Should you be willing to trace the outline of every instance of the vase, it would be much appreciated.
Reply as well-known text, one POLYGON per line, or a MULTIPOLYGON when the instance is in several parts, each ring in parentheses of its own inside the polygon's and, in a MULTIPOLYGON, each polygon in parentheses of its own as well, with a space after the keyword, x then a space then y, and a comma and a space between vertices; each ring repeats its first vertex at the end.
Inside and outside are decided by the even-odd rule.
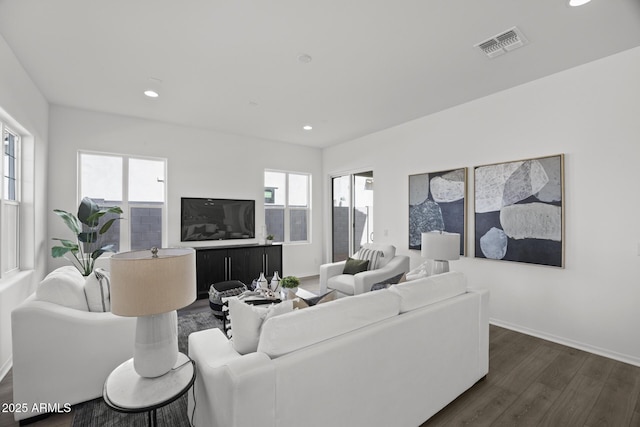
POLYGON ((278 289, 280 282, 281 279, 280 278, 277 271, 275 271, 270 284, 270 289, 274 292, 276 292, 278 289))
POLYGON ((268 287, 268 282, 264 275, 264 272, 261 272, 259 277, 256 282, 256 286, 255 290, 261 292, 265 292, 269 290, 268 287))
MULTIPOLYGON (((281 290, 280 295, 281 293, 281 300, 287 300, 291 294, 291 292, 294 296, 297 293, 298 289, 298 287, 292 288, 286 288, 282 287, 281 290)), ((290 297, 293 298, 293 296, 290 297)))

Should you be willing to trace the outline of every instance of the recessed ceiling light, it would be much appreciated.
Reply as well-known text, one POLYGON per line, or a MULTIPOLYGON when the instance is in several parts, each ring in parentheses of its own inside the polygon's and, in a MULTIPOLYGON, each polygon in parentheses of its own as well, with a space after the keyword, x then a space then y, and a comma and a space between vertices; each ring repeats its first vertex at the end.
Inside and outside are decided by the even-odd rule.
POLYGON ((158 92, 157 92, 153 90, 145 90, 144 93, 147 97, 153 98, 157 98, 159 96, 158 92))
POLYGON ((314 128, 310 125, 305 125, 304 124, 303 129, 308 131, 313 129, 314 128))
POLYGON ((312 61, 312 57, 309 55, 304 53, 299 55, 298 56, 297 58, 300 63, 309 63, 312 61))
POLYGON ((574 7, 581 6, 585 4, 590 2, 592 0, 570 0, 569 3, 570 6, 574 7))

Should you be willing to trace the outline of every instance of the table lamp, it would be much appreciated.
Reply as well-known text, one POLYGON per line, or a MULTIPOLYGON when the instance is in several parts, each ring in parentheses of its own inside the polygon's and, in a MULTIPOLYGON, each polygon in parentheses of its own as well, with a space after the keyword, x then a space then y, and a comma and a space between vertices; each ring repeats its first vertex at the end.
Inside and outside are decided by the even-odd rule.
POLYGON ((421 238, 421 257, 433 260, 431 274, 441 274, 449 271, 449 260, 455 260, 459 259, 460 249, 460 234, 454 233, 448 233, 440 231, 422 233, 421 238))
POLYGON ((110 258, 111 308, 113 313, 120 316, 137 317, 134 350, 134 369, 140 376, 150 378, 162 376, 173 368, 178 356, 177 321, 177 310, 191 304, 196 298, 196 282, 195 251, 190 248, 175 248, 163 249, 153 248, 149 251, 134 251, 115 254, 110 258))

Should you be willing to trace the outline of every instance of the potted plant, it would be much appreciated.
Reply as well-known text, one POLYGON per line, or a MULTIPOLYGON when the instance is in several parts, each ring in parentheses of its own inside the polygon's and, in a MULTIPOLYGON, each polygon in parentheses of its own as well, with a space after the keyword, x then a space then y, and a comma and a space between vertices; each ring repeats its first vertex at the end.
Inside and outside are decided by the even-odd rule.
POLYGON ((300 283, 300 280, 295 276, 284 276, 280 281, 280 285, 282 289, 282 299, 286 299, 290 293, 296 294, 300 283))
POLYGON ((268 234, 266 237, 266 244, 268 245, 272 244, 274 239, 274 235, 272 234, 268 234))
POLYGON ((61 242, 61 246, 52 246, 51 253, 54 258, 63 257, 67 259, 80 271, 83 276, 89 276, 93 271, 96 259, 106 252, 114 252, 116 247, 112 244, 100 246, 99 236, 105 234, 111 227, 115 221, 122 218, 111 218, 102 223, 103 216, 110 213, 119 215, 124 212, 117 206, 101 208, 90 198, 84 197, 79 205, 77 216, 63 210, 54 209, 55 213, 60 217, 76 237, 75 241, 59 238, 52 239, 61 242), (72 258, 67 258, 67 254, 71 254, 72 258))

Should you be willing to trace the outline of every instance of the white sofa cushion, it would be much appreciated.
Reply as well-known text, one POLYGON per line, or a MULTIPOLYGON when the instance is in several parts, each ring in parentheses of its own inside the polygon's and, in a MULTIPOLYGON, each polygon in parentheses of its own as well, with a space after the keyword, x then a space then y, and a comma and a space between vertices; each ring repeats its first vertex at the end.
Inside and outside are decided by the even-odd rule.
POLYGON ((363 249, 368 249, 382 252, 382 256, 379 257, 376 268, 382 268, 392 260, 395 256, 396 250, 395 246, 388 244, 372 243, 368 243, 362 246, 363 249))
POLYGON ((390 287, 389 291, 396 294, 400 297, 400 312, 402 313, 417 309, 425 306, 466 292, 466 277, 461 272, 448 272, 398 284, 390 287))
POLYGON ((229 315, 230 319, 232 336, 231 340, 234 348, 239 354, 245 354, 255 352, 258 346, 258 342, 263 322, 272 317, 293 311, 293 302, 290 300, 275 304, 263 305, 257 306, 248 304, 238 299, 238 297, 232 297, 227 299, 229 306, 229 315))
POLYGON ((73 266, 65 266, 57 269, 48 274, 39 284, 36 290, 36 299, 83 311, 88 311, 88 306, 84 291, 85 279, 79 271, 73 266))
POLYGON ((264 322, 258 345, 258 352, 263 352, 273 358, 352 331, 397 315, 400 308, 400 299, 386 290, 375 292, 369 292, 346 298, 340 299, 271 318, 264 322))
POLYGON ((374 270, 378 268, 380 264, 380 259, 384 258, 384 253, 380 250, 371 249, 363 247, 354 254, 353 258, 361 260, 365 260, 369 261, 367 266, 367 270, 374 270))
POLYGON ((85 279, 84 289, 89 311, 94 312, 108 312, 111 310, 110 301, 110 281, 109 274, 105 269, 97 268, 85 279))

